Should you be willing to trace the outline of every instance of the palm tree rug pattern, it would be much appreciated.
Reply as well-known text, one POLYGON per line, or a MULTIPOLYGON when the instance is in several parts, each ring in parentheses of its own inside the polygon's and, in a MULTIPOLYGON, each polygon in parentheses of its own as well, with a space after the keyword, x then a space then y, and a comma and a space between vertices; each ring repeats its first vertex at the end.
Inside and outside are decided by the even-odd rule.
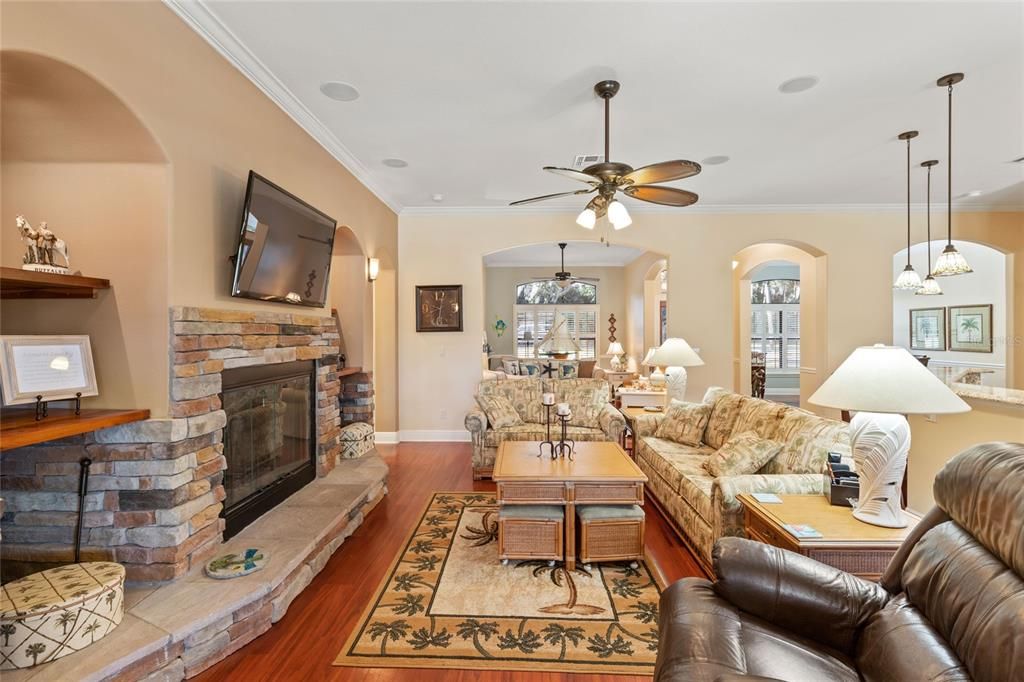
POLYGON ((652 675, 657 651, 658 602, 661 590, 645 562, 633 569, 626 563, 595 564, 568 572, 560 561, 551 567, 546 561, 511 561, 503 567, 497 557, 497 504, 493 493, 436 492, 335 662, 339 666, 596 673, 652 675))

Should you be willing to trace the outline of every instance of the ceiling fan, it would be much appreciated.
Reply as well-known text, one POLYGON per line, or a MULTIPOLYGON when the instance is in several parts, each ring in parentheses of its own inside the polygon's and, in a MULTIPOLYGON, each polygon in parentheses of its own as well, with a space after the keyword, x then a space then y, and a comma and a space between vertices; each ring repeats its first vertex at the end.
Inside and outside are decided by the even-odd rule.
POLYGON ((561 242, 557 244, 561 250, 561 269, 550 278, 546 275, 537 276, 537 280, 549 279, 553 280, 561 289, 565 290, 573 284, 577 282, 598 282, 599 278, 587 277, 576 277, 572 276, 571 272, 566 271, 564 261, 566 242, 561 242))
POLYGON ((685 207, 698 201, 698 195, 685 190, 654 184, 687 178, 701 173, 701 167, 698 163, 687 160, 673 160, 654 164, 635 169, 624 163, 609 161, 609 127, 610 101, 619 91, 620 83, 611 79, 596 83, 593 90, 604 100, 605 124, 604 147, 604 161, 587 167, 580 171, 572 169, 547 166, 543 169, 587 184, 589 188, 540 196, 512 202, 511 205, 522 205, 565 196, 597 193, 578 216, 576 222, 584 228, 593 229, 597 219, 606 215, 616 230, 626 228, 632 221, 624 205, 616 199, 616 193, 621 192, 627 196, 647 202, 670 206, 685 207))

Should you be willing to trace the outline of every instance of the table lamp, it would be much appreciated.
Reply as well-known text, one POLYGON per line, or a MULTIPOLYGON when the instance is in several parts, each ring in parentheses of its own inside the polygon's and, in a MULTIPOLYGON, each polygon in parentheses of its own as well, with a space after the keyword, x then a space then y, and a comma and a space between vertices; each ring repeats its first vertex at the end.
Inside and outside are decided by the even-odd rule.
POLYGON ((667 397, 669 401, 673 399, 684 401, 687 378, 686 367, 704 365, 703 361, 684 339, 678 338, 668 338, 656 351, 650 360, 656 365, 665 367, 665 381, 667 397))
POLYGON ((901 504, 901 489, 911 442, 910 429, 905 414, 943 414, 967 412, 972 408, 903 348, 878 344, 857 348, 811 396, 808 402, 824 407, 857 411, 851 421, 851 445, 860 485, 859 498, 853 512, 853 517, 870 524, 892 528, 901 528, 907 525, 901 504))
POLYGON ((648 378, 651 386, 656 387, 664 385, 665 379, 664 374, 658 366, 653 361, 653 357, 658 348, 650 347, 640 364, 651 369, 648 378))
POLYGON ((623 365, 621 357, 625 352, 621 343, 617 341, 614 341, 609 344, 606 354, 612 356, 610 361, 611 369, 616 372, 622 371, 623 365))

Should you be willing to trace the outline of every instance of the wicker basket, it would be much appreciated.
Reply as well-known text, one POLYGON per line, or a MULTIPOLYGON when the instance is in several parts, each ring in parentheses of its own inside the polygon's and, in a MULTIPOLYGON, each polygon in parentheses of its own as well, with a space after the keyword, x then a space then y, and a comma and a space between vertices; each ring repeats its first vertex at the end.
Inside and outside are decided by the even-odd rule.
POLYGON ((638 561, 643 558, 644 546, 644 528, 645 516, 642 508, 636 505, 582 505, 577 508, 577 523, 579 562, 584 563, 633 560, 638 561))
POLYGON ((535 559, 558 560, 563 559, 564 509, 558 506, 538 505, 505 505, 500 509, 498 523, 498 551, 500 560, 519 559, 535 559))

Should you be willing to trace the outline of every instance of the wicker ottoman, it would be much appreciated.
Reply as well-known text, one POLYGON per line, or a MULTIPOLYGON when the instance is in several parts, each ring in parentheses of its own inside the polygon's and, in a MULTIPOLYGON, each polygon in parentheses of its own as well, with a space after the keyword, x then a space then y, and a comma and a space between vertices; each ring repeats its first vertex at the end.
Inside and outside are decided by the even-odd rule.
POLYGON ((80 650, 103 638, 121 622, 124 608, 123 602, 125 573, 123 566, 110 562, 91 562, 63 566, 30 575, 3 585, 0 597, 0 670, 27 668, 57 659, 80 650))
POLYGON ((342 448, 341 457, 347 459, 358 458, 375 448, 375 437, 374 428, 371 424, 363 422, 347 424, 341 429, 340 436, 342 448))
POLYGON ((499 558, 504 565, 511 559, 547 559, 551 565, 563 558, 564 520, 564 508, 560 506, 536 505, 503 505, 499 511, 498 526, 498 548, 499 558))
POLYGON ((577 507, 579 561, 585 565, 595 562, 601 562, 631 560, 635 568, 637 561, 643 558, 645 517, 643 509, 636 505, 582 505, 577 507))

